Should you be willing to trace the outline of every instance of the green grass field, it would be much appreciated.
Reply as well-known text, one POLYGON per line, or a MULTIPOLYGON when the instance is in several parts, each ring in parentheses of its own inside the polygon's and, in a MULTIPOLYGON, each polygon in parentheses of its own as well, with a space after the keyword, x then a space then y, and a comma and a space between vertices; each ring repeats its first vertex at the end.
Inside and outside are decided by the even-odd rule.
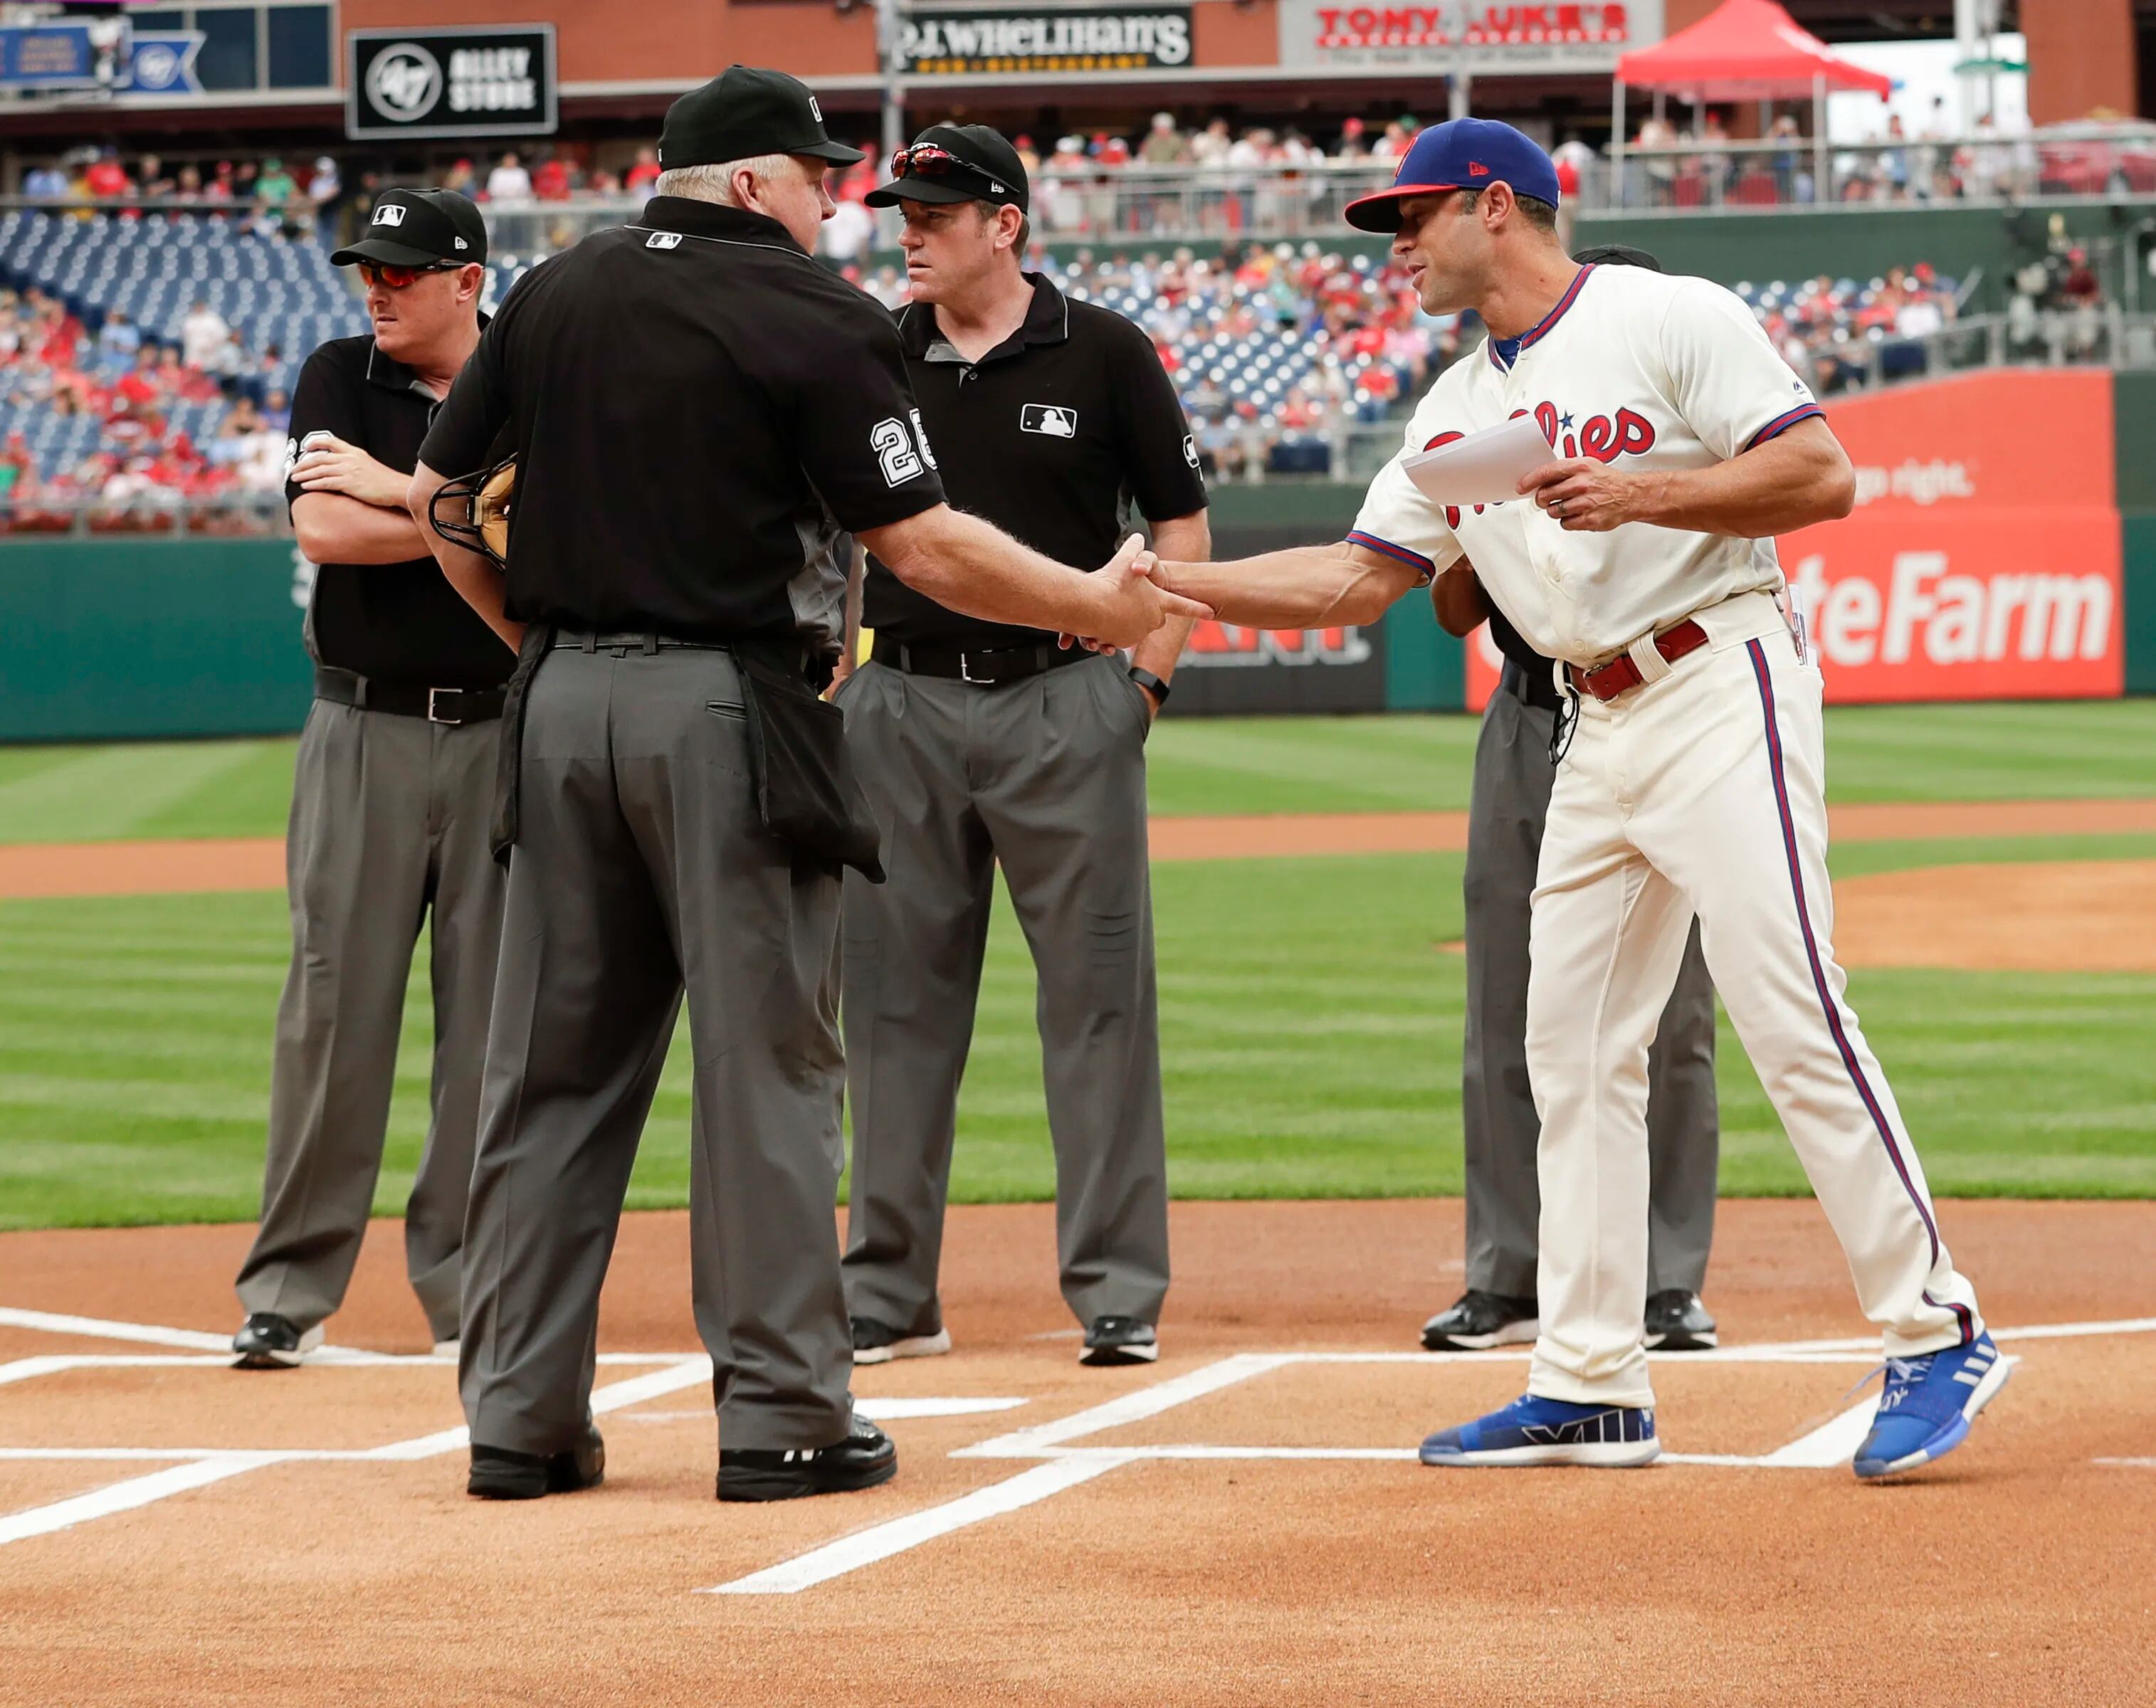
MULTIPOLYGON (((1181 1196, 1312 1198, 1457 1191, 1462 962, 1438 946, 1461 931, 1458 855, 1167 864, 1155 871, 1173 1187, 1181 1196)), ((273 1012, 289 946, 280 895, 0 902, 0 1227, 249 1218, 257 1202, 273 1012)), ((2156 977, 1859 971, 1851 993, 1892 1079, 1937 1191, 2016 1196, 2156 1195, 2156 977)), ((2156 702, 2116 705, 1861 710, 1832 715, 1830 760, 1838 799, 2156 796, 2156 702)), ((1165 723, 1154 737, 1154 803, 1161 812, 1391 810, 1464 806, 1475 723, 1463 717, 1165 723)), ((0 841, 280 833, 289 781, 289 742, 231 742, 181 746, 0 750, 0 841)), ((998 908, 963 1110, 954 1191, 966 1201, 1038 1198, 1053 1189, 1032 1018, 1032 972, 1013 919, 998 908)), ((1804 1183, 1747 1063, 1725 1028, 1721 1060, 1726 1193, 1797 1193, 1804 1183)), ((1855 844, 1836 854, 1838 875, 1998 859, 2156 858, 2156 836, 1855 844)), ((424 978, 415 978, 378 1208, 394 1213, 408 1183, 424 1123, 429 1016, 424 978)), ((636 1172, 633 1202, 656 1207, 684 1201, 688 1098, 684 1049, 670 1065, 636 1172)))
MULTIPOLYGON (((1834 709, 1829 714, 1831 799, 1851 802, 2156 796, 2156 699, 2114 702, 1834 709)), ((1164 720, 1151 741, 1152 808, 1166 814, 1465 809, 1477 724, 1472 717, 1425 716, 1164 720)), ((288 739, 130 746, 0 747, 0 843, 281 835, 285 827, 294 745, 288 739)))

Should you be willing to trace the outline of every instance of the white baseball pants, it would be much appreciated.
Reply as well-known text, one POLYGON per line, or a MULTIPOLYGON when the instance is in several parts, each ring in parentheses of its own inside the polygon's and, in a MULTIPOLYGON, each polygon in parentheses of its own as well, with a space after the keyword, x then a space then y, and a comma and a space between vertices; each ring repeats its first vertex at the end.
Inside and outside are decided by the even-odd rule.
POLYGON ((1526 1049, 1540 1119, 1539 1335, 1528 1384, 1532 1393, 1581 1403, 1653 1404, 1641 1330, 1648 1250, 1647 1059, 1697 912, 1713 982, 1847 1256, 1861 1305, 1897 1357, 1949 1347, 1981 1331, 1974 1288, 1951 1265, 1920 1167, 1887 1084, 1845 998, 1846 976, 1833 958, 1824 785, 1822 679, 1777 620, 1714 623, 1717 642, 1663 668, 1667 674, 1606 705, 1588 698, 1553 793, 1533 906, 1526 1049))

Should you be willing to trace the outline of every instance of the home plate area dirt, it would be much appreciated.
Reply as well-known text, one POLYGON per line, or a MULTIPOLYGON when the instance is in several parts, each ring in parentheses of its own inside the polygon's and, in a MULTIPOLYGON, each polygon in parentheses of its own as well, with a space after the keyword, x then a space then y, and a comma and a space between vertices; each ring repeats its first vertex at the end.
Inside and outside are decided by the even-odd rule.
POLYGON ((232 1372, 214 1350, 235 1321, 228 1284, 249 1232, 236 1227, 28 1234, 0 1237, 0 1695, 6 1703, 1387 1704, 1771 1703, 2143 1704, 2156 1694, 2156 1205, 1948 1203, 1941 1219, 2017 1370, 1966 1446, 1930 1473, 1888 1486, 1858 1485, 1845 1463, 1877 1385, 1852 1393, 1876 1357, 1825 1222, 1808 1202, 1726 1204, 1709 1294, 1725 1328, 1722 1354, 1656 1360, 1667 1458, 1645 1472, 1427 1470, 1411 1454, 1421 1434, 1510 1398, 1524 1376, 1517 1352, 1439 1359, 1414 1352, 1419 1321, 1460 1287, 1456 1203, 1176 1205, 1177 1276, 1157 1367, 1088 1372, 1055 1289, 1048 1206, 955 1210, 946 1256, 952 1356, 860 1372, 855 1391, 901 1444, 899 1480, 872 1493, 760 1507, 718 1506, 708 1380, 689 1319, 684 1218, 629 1218, 608 1288, 599 1384, 610 1467, 602 1490, 518 1505, 469 1500, 452 1367, 433 1359, 398 1270, 398 1228, 377 1225, 330 1352, 290 1373, 232 1372))

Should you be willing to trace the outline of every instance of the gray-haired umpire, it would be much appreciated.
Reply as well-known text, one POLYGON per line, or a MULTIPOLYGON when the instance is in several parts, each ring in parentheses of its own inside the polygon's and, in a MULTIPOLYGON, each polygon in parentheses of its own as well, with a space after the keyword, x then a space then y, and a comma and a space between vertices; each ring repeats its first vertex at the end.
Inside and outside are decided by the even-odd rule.
POLYGON ((299 745, 287 851, 294 953, 277 1019, 262 1220, 236 1285, 247 1318, 233 1346, 241 1367, 294 1366, 322 1341, 321 1322, 341 1305, 365 1230, 382 1157, 407 979, 419 927, 430 914, 435 1032, 431 1121, 405 1216, 408 1272, 438 1343, 459 1334, 459 1263, 504 890, 487 839, 499 714, 515 656, 445 582, 403 500, 432 414, 480 339, 487 239, 477 208, 450 191, 388 190, 358 240, 331 258, 362 273, 373 334, 326 342, 302 367, 292 413, 295 459, 286 490, 300 548, 318 566, 305 622, 317 689, 299 745))
MULTIPOLYGON (((887 885, 846 882, 843 999, 855 1142, 845 1276, 856 1362, 947 1351, 937 1283, 959 1082, 970 1044, 996 865, 1000 864, 1037 967, 1045 1094, 1057 1173, 1057 1233, 1062 1293, 1086 1331, 1086 1363, 1150 1362, 1168 1275, 1167 1182, 1147 836, 1144 746, 1190 625, 1165 623, 1132 659, 1068 649, 1039 628, 984 622, 939 604, 870 560, 863 618, 875 632, 873 658, 841 691, 849 738, 886 838, 887 885)), ((1024 272, 1029 187, 1017 151, 987 126, 936 126, 922 132, 868 203, 901 207, 911 301, 899 321, 909 371, 953 500, 1052 556, 1083 562, 1111 551, 1133 499, 1166 559, 1209 557, 1206 498, 1183 410, 1147 335, 1110 310, 1066 300, 1045 277, 1024 272)))
POLYGON ((508 892, 466 1239, 461 1391, 470 1428, 472 1493, 513 1499, 588 1486, 602 1475, 603 1449, 589 1418, 598 1296, 635 1151, 686 982, 694 1058, 690 1247, 696 1316, 715 1366, 721 1500, 770 1500, 867 1487, 895 1474, 895 1448, 851 1407, 850 1346, 834 1228, 843 1065, 834 1020, 840 865, 879 877, 876 828, 846 762, 841 712, 818 698, 840 649, 845 575, 832 549, 844 529, 933 598, 980 615, 1134 645, 1186 604, 1152 587, 1134 541, 1097 574, 1058 565, 946 505, 887 313, 812 260, 828 166, 862 157, 829 138, 810 91, 784 74, 736 67, 674 104, 664 124, 657 192, 636 223, 594 234, 528 273, 511 292, 432 428, 410 494, 414 515, 429 515, 445 474, 476 469, 506 423, 518 459, 505 569, 442 538, 434 549, 450 579, 521 654, 505 716, 499 842, 510 850, 508 892))

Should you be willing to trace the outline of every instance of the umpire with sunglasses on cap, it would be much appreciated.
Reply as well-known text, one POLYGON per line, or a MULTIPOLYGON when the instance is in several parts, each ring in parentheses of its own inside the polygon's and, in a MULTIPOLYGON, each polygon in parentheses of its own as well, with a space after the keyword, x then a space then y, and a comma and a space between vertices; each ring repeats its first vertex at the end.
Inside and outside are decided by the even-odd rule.
MULTIPOLYGON (((1466 1291, 1423 1326, 1422 1344, 1430 1351, 1481 1350, 1537 1339, 1539 1190, 1536 1166, 1540 1127, 1527 1068, 1526 1039, 1531 901, 1553 784, 1561 708, 1552 660, 1537 653, 1471 582, 1463 600, 1457 577, 1438 593, 1440 622, 1462 635, 1486 619, 1506 663, 1482 717, 1473 772, 1465 873, 1466 990, 1463 1088, 1466 1291)), ((1716 999, 1695 924, 1648 1057, 1649 1278, 1644 1317, 1646 1347, 1662 1352, 1704 1351, 1717 1345, 1717 1326, 1700 1298, 1710 1251, 1717 1199, 1719 1130, 1715 1069, 1716 999)), ((1576 254, 1581 264, 1663 269, 1646 250, 1612 244, 1576 254)))
MULTIPOLYGON (((1056 1168, 1058 1257, 1064 1297, 1084 1329, 1086 1364, 1151 1362, 1168 1275, 1168 1200, 1147 839, 1144 746, 1190 625, 1167 623, 1125 657, 1061 649, 1041 627, 972 614, 907 582, 878 555, 869 559, 862 606, 874 655, 841 690, 848 739, 885 835, 886 885, 846 878, 843 1001, 854 1144, 844 1276, 856 1362, 947 1352, 937 1280, 959 1084, 971 1040, 996 865, 1000 864, 1036 964, 1046 1100, 1056 1168)), ((911 302, 898 320, 907 370, 952 501, 1063 562, 1094 562, 1112 551, 1133 500, 1163 557, 1209 557, 1205 493, 1181 406, 1148 336, 1112 311, 1065 299, 1046 278, 1021 270, 1028 239, 1029 181, 1016 150, 986 126, 942 126, 924 131, 868 203, 902 208, 911 302)))
POLYGON ((846 575, 833 549, 845 530, 914 586, 975 615, 1136 644, 1186 604, 1152 587, 1134 541, 1094 575, 1049 560, 947 504, 888 313, 812 259, 829 167, 863 157, 829 139, 809 90, 783 73, 736 67, 675 103, 664 123, 656 192, 635 223, 593 234, 528 273, 509 295, 424 445, 410 505, 429 520, 447 475, 477 469, 506 425, 518 460, 504 568, 444 537, 434 546, 449 577, 521 656, 505 719, 499 838, 511 864, 466 1244, 462 1393, 471 1438, 470 1493, 518 1499, 590 1486, 603 1470, 589 1407, 600 1290, 639 1141, 685 987, 694 1060, 690 1235, 696 1318, 715 1367, 721 1500, 767 1500, 870 1487, 896 1473, 896 1449, 851 1403, 850 1352, 834 1228, 844 1066, 834 1021, 841 864, 880 878, 875 828, 847 762, 841 714, 818 698, 841 648, 846 575))
POLYGON ((382 1157, 407 979, 419 926, 430 917, 435 1041, 430 1125, 405 1217, 408 1272, 437 1343, 459 1335, 459 1263, 505 885, 487 844, 498 719, 515 655, 444 580, 403 500, 430 418, 481 336, 486 231, 473 203, 447 190, 384 192, 360 239, 331 259, 362 274, 372 334, 328 341, 310 356, 296 384, 287 495, 300 549, 317 566, 305 631, 316 664, 316 695, 299 745, 287 851, 294 953, 276 1025, 262 1223, 236 1284, 247 1318, 233 1346, 240 1367, 290 1367, 321 1342, 323 1321, 341 1305, 366 1227, 382 1157))

